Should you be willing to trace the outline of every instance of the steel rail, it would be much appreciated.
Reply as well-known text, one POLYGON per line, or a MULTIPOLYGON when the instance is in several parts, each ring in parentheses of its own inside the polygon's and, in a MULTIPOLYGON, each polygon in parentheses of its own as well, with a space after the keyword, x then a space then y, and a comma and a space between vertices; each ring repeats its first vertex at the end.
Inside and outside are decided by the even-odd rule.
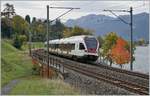
POLYGON ((85 69, 82 67, 77 66, 73 66, 70 64, 64 64, 64 66, 70 69, 83 74, 88 76, 91 77, 98 79, 98 80, 102 80, 111 84, 117 85, 119 87, 124 88, 132 92, 139 93, 137 94, 144 95, 148 95, 149 93, 148 92, 149 88, 137 85, 133 83, 130 83, 125 81, 110 77, 104 75, 99 73, 94 72, 90 70, 85 69))
MULTIPOLYGON (((128 75, 140 77, 144 79, 150 80, 149 79, 149 75, 148 74, 138 73, 140 72, 135 72, 123 69, 121 69, 113 67, 107 65, 96 63, 88 63, 89 64, 91 65, 92 64, 93 66, 102 67, 106 69, 107 69, 118 72, 127 74, 128 75)), ((80 63, 82 62, 74 61, 80 63)), ((81 63, 84 64, 86 63, 81 63)), ((62 58, 61 56, 60 58, 62 58)), ((41 49, 41 51, 42 51, 42 50, 41 49)), ((44 51, 44 50, 43 49, 43 51, 44 51)), ((57 55, 57 57, 58 57, 58 56, 57 55)), ((66 58, 65 57, 65 59, 66 59, 66 58)), ((86 64, 87 65, 87 62, 86 64)))
POLYGON ((97 64, 94 66, 102 67, 106 69, 107 69, 118 72, 128 74, 126 75, 130 75, 140 77, 144 79, 150 80, 149 79, 149 75, 137 72, 129 71, 130 70, 121 69, 113 67, 108 66, 108 65, 101 64, 97 64))
MULTIPOLYGON (((95 63, 88 63, 89 64, 91 65, 92 64, 92 66, 101 67, 102 68, 102 67, 108 70, 108 69, 116 72, 123 73, 123 74, 131 75, 131 76, 136 76, 141 78, 149 80, 149 75, 146 74, 140 73, 139 72, 133 72, 133 71, 125 70, 125 69, 119 69, 119 68, 111 67, 107 65, 104 65, 104 64, 97 64, 97 63, 95 64, 95 63)), ((44 54, 45 50, 39 50, 42 51, 44 54)), ((78 62, 78 61, 73 61, 78 63, 81 63, 81 62, 78 62)), ((66 58, 63 57, 59 57, 59 58, 63 58, 66 59, 66 58)), ((85 63, 82 63, 83 64, 87 65, 87 63, 86 64, 85 63)), ((58 56, 55 56, 55 57, 58 57, 58 56)), ((73 60, 71 60, 72 62, 73 60)), ((41 53, 38 53, 41 54, 41 53)), ((53 55, 54 56, 54 55, 53 55)), ((67 58, 68 59, 68 58, 67 58)), ((70 59, 69 59, 70 60, 70 59)))

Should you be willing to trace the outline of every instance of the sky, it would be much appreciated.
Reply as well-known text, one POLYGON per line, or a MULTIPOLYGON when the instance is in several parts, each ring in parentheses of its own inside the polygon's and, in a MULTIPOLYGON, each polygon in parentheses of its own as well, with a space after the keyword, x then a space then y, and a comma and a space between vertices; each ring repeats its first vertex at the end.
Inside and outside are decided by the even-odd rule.
MULTIPOLYGON (((66 7, 81 8, 79 9, 75 9, 70 12, 59 19, 64 22, 69 19, 75 19, 80 17, 83 16, 90 14, 101 14, 105 15, 114 16, 109 12, 105 12, 102 10, 106 9, 125 10, 129 10, 130 6, 132 6, 134 11, 132 12, 135 14, 136 14, 140 13, 145 12, 149 13, 149 4, 150 4, 149 0, 137 1, 134 0, 130 1, 95 1, 91 0, 85 1, 72 1, 68 0, 70 1, 1 1, 1 11, 3 10, 5 6, 3 5, 7 3, 12 4, 14 5, 16 13, 21 16, 24 17, 28 14, 31 18, 34 17, 40 18, 42 19, 46 19, 47 14, 45 13, 47 12, 46 7, 48 5, 51 7, 66 7)), ((52 20, 59 16, 65 12, 69 10, 67 9, 51 9, 51 8, 49 9, 50 13, 50 19, 52 20)), ((130 14, 128 12, 117 12, 118 15, 130 14)))

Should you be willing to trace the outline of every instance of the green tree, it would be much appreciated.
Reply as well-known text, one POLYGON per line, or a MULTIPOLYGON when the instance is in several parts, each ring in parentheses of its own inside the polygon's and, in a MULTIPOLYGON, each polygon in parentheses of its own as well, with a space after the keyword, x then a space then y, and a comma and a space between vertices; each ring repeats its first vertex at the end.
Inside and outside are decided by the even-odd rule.
POLYGON ((107 34, 104 39, 104 42, 102 46, 102 54, 106 60, 107 59, 110 63, 111 66, 112 64, 113 63, 111 58, 110 57, 110 52, 112 48, 116 43, 118 37, 116 33, 115 32, 111 32, 107 34))
POLYGON ((86 30, 80 27, 76 26, 75 26, 72 31, 71 34, 71 36, 82 35, 92 35, 93 34, 91 30, 86 30))
POLYGON ((45 41, 46 40, 45 35, 46 37, 46 23, 42 22, 42 20, 38 19, 40 20, 33 21, 31 24, 31 31, 33 36, 32 37, 33 41, 45 41))
POLYGON ((55 23, 56 24, 51 25, 51 33, 50 34, 52 39, 56 39, 61 38, 63 37, 63 33, 64 29, 65 29, 64 24, 63 25, 59 19, 57 19, 55 23))
POLYGON ((141 37, 138 41, 138 45, 142 46, 143 45, 145 44, 145 40, 142 38, 141 37))
POLYGON ((15 34, 13 40, 13 46, 17 48, 17 49, 21 49, 22 45, 27 41, 27 36, 25 35, 21 35, 15 34))
POLYGON ((101 61, 103 56, 101 50, 101 48, 104 42, 103 38, 99 35, 97 38, 97 39, 99 43, 99 50, 98 55, 99 53, 100 61, 101 61))
POLYGON ((104 42, 103 38, 100 36, 98 36, 97 39, 99 43, 99 48, 101 48, 104 42))
POLYGON ((63 32, 63 36, 64 38, 72 36, 70 35, 71 33, 72 28, 65 27, 64 31, 63 32))
POLYGON ((11 38, 13 34, 12 29, 12 17, 15 16, 16 12, 15 14, 15 10, 13 4, 6 3, 4 8, 2 12, 1 13, 1 17, 2 15, 1 20, 1 25, 2 31, 1 29, 2 35, 1 33, 2 38, 11 38))
POLYGON ((36 22, 36 17, 33 17, 32 19, 32 23, 36 22))
POLYGON ((17 49, 21 49, 21 45, 22 46, 20 39, 19 41, 19 37, 20 36, 16 35, 15 34, 13 42, 13 46, 17 48, 17 49))
POLYGON ((84 29, 78 26, 76 26, 74 27, 69 29, 65 28, 64 33, 63 32, 64 37, 67 37, 81 35, 93 35, 94 31, 89 29, 84 29))
POLYGON ((27 36, 25 35, 19 35, 19 39, 21 43, 21 47, 26 41, 27 43, 27 36))
POLYGON ((13 17, 12 20, 13 25, 13 29, 16 34, 23 34, 21 35, 27 34, 25 35, 29 34, 27 33, 29 29, 29 25, 28 24, 21 16, 17 15, 13 17))
POLYGON ((116 41, 118 37, 116 33, 115 32, 111 32, 107 34, 104 39, 104 43, 102 47, 103 51, 104 54, 107 55, 112 47, 116 44, 116 41))
POLYGON ((30 25, 30 16, 28 15, 26 15, 25 18, 25 19, 30 25))
POLYGON ((11 38, 11 37, 13 34, 13 32, 9 30, 12 29, 12 22, 8 22, 11 21, 7 18, 2 18, 1 21, 1 34, 2 38, 11 38))

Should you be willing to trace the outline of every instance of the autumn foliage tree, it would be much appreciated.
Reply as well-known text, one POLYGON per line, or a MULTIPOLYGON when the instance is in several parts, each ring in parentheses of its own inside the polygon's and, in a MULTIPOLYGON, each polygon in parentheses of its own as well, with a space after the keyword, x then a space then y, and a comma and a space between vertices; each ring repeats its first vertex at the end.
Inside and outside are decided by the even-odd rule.
POLYGON ((116 43, 118 37, 116 33, 115 32, 111 32, 107 34, 104 38, 104 43, 102 45, 102 50, 101 55, 104 59, 102 60, 108 60, 110 63, 110 67, 112 64, 113 63, 111 58, 110 57, 110 52, 112 48, 116 43))
POLYGON ((120 37, 119 37, 116 42, 116 43, 111 50, 111 55, 110 53, 111 58, 113 61, 114 62, 118 64, 120 64, 121 68, 123 63, 124 64, 131 62, 130 61, 130 53, 128 49, 127 50, 128 47, 126 46, 129 46, 128 42, 127 42, 123 39, 120 37))

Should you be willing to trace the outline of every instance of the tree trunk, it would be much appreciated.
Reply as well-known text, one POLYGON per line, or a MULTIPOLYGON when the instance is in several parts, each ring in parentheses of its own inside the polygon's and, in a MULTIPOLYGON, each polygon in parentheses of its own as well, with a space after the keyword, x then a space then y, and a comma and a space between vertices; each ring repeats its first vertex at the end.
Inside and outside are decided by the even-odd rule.
POLYGON ((120 64, 121 69, 124 67, 122 66, 124 65, 120 64))
POLYGON ((112 66, 112 60, 110 60, 110 66, 112 66))

